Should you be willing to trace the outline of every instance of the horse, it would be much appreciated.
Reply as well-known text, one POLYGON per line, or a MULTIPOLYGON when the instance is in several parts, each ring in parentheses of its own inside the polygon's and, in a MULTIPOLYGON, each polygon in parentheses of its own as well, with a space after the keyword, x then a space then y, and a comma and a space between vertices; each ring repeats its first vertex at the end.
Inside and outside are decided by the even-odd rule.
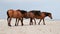
MULTIPOLYGON (((18 21, 19 22, 20 19, 21 21, 22 27, 23 25, 23 21, 22 21, 24 16, 23 15, 24 11, 23 13, 21 10, 18 9, 18 10, 9 9, 11 10, 7 10, 7 14, 8 18, 7 16, 8 26, 11 26, 11 20, 12 18, 16 18, 16 22, 18 21)), ((15 27, 16 26, 19 24, 17 23, 15 23, 15 27)))
POLYGON ((35 26, 36 24, 36 20, 35 20, 36 16, 40 16, 40 11, 38 10, 32 10, 28 12, 27 13, 27 17, 30 18, 30 25, 33 25, 33 21, 31 20, 34 20, 35 22, 35 26))
MULTIPOLYGON (((23 24, 23 18, 26 18, 27 20, 27 11, 23 10, 17 10, 22 13, 23 17, 22 16, 22 21, 19 17, 17 25, 17 27, 20 19, 23 24)), ((17 19, 16 18, 16 20, 17 20, 17 19)))
POLYGON ((46 25, 44 19, 46 19, 44 18, 48 16, 51 20, 52 18, 52 14, 48 12, 42 12, 41 11, 40 16, 36 16, 36 19, 40 19, 40 20, 38 24, 39 26, 42 19, 43 21, 43 25, 46 25))

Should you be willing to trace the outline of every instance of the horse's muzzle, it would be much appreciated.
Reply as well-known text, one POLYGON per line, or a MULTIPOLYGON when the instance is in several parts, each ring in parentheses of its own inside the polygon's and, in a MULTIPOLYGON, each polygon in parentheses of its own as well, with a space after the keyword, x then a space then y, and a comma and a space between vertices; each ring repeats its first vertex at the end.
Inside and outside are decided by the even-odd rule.
POLYGON ((50 19, 53 19, 51 16, 50 19))

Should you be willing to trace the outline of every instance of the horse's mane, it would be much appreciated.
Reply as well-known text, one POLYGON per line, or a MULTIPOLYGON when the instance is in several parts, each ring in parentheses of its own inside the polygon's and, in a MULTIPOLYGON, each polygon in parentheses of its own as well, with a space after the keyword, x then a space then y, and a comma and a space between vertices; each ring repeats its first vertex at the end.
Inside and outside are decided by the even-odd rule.
POLYGON ((17 10, 15 11, 22 11, 19 9, 17 10))
POLYGON ((27 13, 27 11, 23 10, 18 10, 20 9, 16 10, 19 11, 23 14, 27 13))
POLYGON ((40 13, 42 13, 38 10, 33 10, 29 12, 35 13, 33 14, 36 15, 40 16, 40 13))
POLYGON ((27 11, 23 10, 21 10, 22 15, 23 14, 27 13, 27 11))
POLYGON ((51 14, 50 12, 44 12, 47 17, 50 13, 51 14))

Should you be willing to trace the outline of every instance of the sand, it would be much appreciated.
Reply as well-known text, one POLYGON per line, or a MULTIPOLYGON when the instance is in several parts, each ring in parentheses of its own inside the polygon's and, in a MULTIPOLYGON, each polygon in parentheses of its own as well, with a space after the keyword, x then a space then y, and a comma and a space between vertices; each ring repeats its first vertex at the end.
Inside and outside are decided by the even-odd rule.
MULTIPOLYGON (((46 24, 47 25, 43 25, 42 21, 40 25, 36 24, 38 25, 33 24, 35 25, 29 25, 29 19, 24 19, 24 26, 21 26, 21 23, 19 21, 19 26, 14 26, 15 22, 15 20, 14 18, 11 22, 13 23, 11 23, 12 27, 9 27, 7 24, 7 20, 5 19, 0 19, 0 34, 60 34, 60 20, 45 20, 46 24)), ((38 19, 37 22, 38 24, 38 19)))

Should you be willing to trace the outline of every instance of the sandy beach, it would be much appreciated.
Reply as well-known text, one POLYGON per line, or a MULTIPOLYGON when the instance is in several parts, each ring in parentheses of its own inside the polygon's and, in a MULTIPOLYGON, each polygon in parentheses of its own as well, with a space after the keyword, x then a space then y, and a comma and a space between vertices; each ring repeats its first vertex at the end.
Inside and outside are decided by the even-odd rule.
MULTIPOLYGON (((0 22, 0 34, 60 34, 60 20, 45 20, 46 25, 43 25, 42 21, 40 25, 36 24, 38 25, 29 25, 29 19, 24 19, 24 26, 21 26, 21 23, 19 21, 19 26, 14 26, 15 22, 15 20, 14 18, 11 22, 12 27, 9 27, 7 24, 7 20, 5 19, 1 19, 0 22)), ((38 24, 38 19, 37 22, 38 24)))

